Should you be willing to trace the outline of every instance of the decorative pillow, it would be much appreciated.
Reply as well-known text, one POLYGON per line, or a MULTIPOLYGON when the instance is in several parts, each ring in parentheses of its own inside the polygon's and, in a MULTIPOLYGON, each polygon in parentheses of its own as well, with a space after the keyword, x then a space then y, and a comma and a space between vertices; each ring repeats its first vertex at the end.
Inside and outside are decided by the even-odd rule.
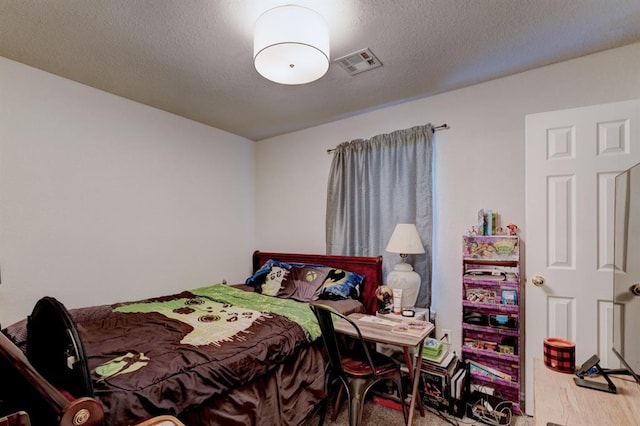
POLYGON ((324 282, 320 298, 334 300, 352 298, 357 299, 360 295, 360 289, 364 282, 365 276, 352 272, 344 270, 331 268, 324 282))
POLYGON ((287 278, 288 282, 287 287, 293 286, 294 291, 289 297, 298 301, 307 302, 317 300, 319 297, 325 280, 331 269, 327 267, 305 265, 301 267, 292 267, 290 274, 287 278))
POLYGON ((307 265, 299 263, 285 263, 270 258, 264 265, 245 281, 245 284, 254 287, 255 291, 270 296, 274 296, 282 298, 291 298, 300 301, 306 302, 318 299, 324 282, 331 268, 315 265, 307 265))
POLYGON ((289 279, 290 271, 281 266, 274 265, 267 275, 263 284, 255 287, 257 292, 261 293, 268 296, 274 296, 288 298, 294 293, 295 289, 291 280, 289 279))
MULTIPOLYGON (((273 259, 269 259, 250 277, 246 279, 245 284, 256 288, 260 287, 264 284, 268 274, 269 274, 274 266, 284 269, 288 271, 293 267, 290 264, 278 261, 273 259)), ((273 277, 274 279, 277 277, 273 277)))
POLYGON ((273 259, 269 259, 250 277, 246 279, 245 284, 254 287, 256 292, 271 296, 276 296, 282 298, 290 298, 305 302, 321 299, 336 300, 352 298, 359 299, 360 291, 364 281, 364 276, 353 272, 329 267, 322 265, 310 265, 298 263, 286 263, 273 259))

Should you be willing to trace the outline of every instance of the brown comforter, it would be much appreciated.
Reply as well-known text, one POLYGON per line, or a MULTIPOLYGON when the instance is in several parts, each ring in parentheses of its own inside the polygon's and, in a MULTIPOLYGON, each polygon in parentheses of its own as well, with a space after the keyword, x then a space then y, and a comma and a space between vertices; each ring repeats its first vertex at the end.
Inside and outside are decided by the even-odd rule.
POLYGON ((309 342, 319 336, 311 311, 306 304, 245 292, 221 285, 217 285, 170 296, 131 303, 76 309, 71 311, 84 345, 94 384, 95 396, 105 407, 105 425, 128 425, 159 414, 171 414, 182 417, 193 411, 200 405, 222 397, 232 390, 240 388, 273 371, 277 372, 282 362, 308 352, 309 342), (282 310, 289 318, 272 312, 282 310))

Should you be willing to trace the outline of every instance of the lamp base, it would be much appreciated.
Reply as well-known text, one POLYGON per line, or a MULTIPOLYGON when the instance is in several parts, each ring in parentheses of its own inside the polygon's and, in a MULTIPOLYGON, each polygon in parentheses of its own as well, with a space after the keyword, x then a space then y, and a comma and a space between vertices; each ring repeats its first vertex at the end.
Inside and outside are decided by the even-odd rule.
POLYGON ((402 298, 401 305, 402 309, 414 308, 416 302, 420 286, 421 279, 418 273, 414 271, 411 265, 405 262, 400 262, 394 266, 394 270, 389 273, 387 277, 387 285, 393 289, 402 289, 402 298))

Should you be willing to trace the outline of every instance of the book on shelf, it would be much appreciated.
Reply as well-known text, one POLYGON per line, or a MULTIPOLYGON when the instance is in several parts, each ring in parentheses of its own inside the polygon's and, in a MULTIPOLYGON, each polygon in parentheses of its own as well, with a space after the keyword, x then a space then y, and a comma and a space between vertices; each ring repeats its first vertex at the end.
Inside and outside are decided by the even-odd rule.
POLYGON ((445 349, 438 358, 434 359, 427 357, 423 355, 422 360, 423 358, 423 364, 431 366, 440 367, 438 368, 446 369, 449 365, 453 361, 456 353, 445 349))
POLYGON ((493 214, 492 210, 485 210, 485 218, 486 216, 485 223, 485 230, 484 235, 491 236, 493 235, 494 226, 493 223, 493 214))
POLYGON ((450 397, 458 400, 462 398, 467 370, 464 368, 459 368, 454 374, 451 379, 450 392, 450 397))
POLYGON ((458 395, 458 399, 462 398, 464 390, 464 377, 459 375, 460 371, 466 374, 466 369, 459 364, 454 352, 452 352, 454 359, 450 364, 448 369, 444 371, 436 371, 429 369, 422 369, 420 373, 420 391, 423 403, 439 410, 448 410, 452 408, 453 396, 458 395), (454 385, 457 386, 458 391, 454 391, 454 385), (454 382, 454 378, 458 378, 458 381, 454 382))
POLYGON ((512 376, 496 369, 469 359, 470 368, 470 372, 483 376, 491 378, 496 378, 508 381, 512 381, 512 376))
POLYGON ((449 381, 446 374, 430 371, 421 371, 420 376, 420 392, 423 403, 438 410, 446 410, 449 406, 449 381))
POLYGON ((440 352, 437 356, 433 356, 429 354, 426 354, 423 350, 423 356, 422 354, 423 361, 424 361, 436 364, 440 364, 444 358, 448 355, 449 352, 448 349, 444 349, 440 351, 440 352))
POLYGON ((497 235, 498 221, 498 212, 488 209, 480 209, 478 212, 478 216, 477 231, 479 235, 490 236, 497 235))
POLYGON ((423 336, 427 334, 429 330, 430 323, 426 321, 416 320, 402 320, 401 322, 397 322, 391 329, 392 332, 406 335, 419 336, 423 336))
POLYGON ((455 352, 448 352, 444 359, 438 364, 429 361, 423 360, 421 367, 421 371, 426 371, 435 372, 450 377, 454 374, 457 368, 458 362, 458 358, 455 352))

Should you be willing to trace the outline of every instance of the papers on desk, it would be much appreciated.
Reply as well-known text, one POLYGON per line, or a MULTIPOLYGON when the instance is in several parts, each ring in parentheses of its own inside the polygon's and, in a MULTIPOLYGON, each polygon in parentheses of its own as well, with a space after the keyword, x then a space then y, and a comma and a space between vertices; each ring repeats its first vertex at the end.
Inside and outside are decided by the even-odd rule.
POLYGON ((395 326, 392 328, 392 332, 401 334, 417 336, 423 336, 427 334, 428 328, 429 323, 425 321, 415 320, 404 320, 401 322, 395 322, 395 326))
POLYGON ((389 320, 375 316, 370 315, 367 315, 360 317, 358 321, 362 322, 366 322, 394 327, 398 325, 398 322, 396 321, 389 320))
POLYGON ((405 335, 425 337, 430 328, 430 322, 412 319, 404 319, 400 321, 386 319, 379 317, 366 315, 359 318, 357 322, 367 322, 373 324, 382 325, 391 327, 391 332, 405 335))

